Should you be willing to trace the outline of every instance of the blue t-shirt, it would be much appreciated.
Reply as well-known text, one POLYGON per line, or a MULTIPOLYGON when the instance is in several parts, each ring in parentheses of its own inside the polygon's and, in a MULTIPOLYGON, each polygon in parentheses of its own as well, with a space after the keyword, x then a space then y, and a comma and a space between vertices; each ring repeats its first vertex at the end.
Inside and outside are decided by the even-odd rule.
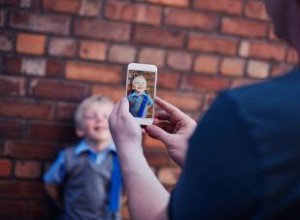
POLYGON ((153 101, 150 95, 144 92, 141 94, 140 95, 138 94, 134 91, 128 95, 129 105, 130 103, 130 108, 129 110, 134 117, 146 117, 148 113, 148 108, 153 105, 153 101))
POLYGON ((209 111, 203 117, 190 141, 187 156, 183 170, 175 189, 172 194, 169 206, 169 214, 170 220, 216 220, 223 219, 238 220, 285 219, 292 220, 300 219, 300 75, 300 71, 293 71, 287 75, 259 84, 223 92, 216 100, 209 111))

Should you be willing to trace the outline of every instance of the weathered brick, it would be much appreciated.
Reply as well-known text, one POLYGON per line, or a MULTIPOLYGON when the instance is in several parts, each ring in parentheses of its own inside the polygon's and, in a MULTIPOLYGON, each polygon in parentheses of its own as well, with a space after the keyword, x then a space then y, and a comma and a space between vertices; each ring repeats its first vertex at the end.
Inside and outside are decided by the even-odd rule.
POLYGON ((134 31, 134 35, 133 39, 135 43, 143 44, 143 45, 147 44, 159 46, 176 47, 182 47, 184 42, 184 34, 180 32, 176 31, 172 31, 162 28, 155 27, 137 26, 134 31))
POLYGON ((189 92, 181 93, 178 92, 174 94, 174 92, 172 91, 158 91, 158 96, 164 99, 182 110, 192 112, 200 110, 200 106, 202 105, 202 100, 201 95, 200 95, 197 93, 193 93, 189 92))
POLYGON ((217 15, 207 14, 196 12, 186 10, 178 9, 166 9, 165 14, 165 24, 173 26, 176 26, 186 28, 191 28, 196 29, 207 30, 211 31, 216 29, 218 25, 218 19, 217 15))
POLYGON ((189 71, 191 69, 192 63, 192 56, 190 53, 178 51, 171 51, 167 53, 167 62, 168 66, 177 70, 185 71, 189 71))
POLYGON ((5 18, 6 12, 4 10, 0 10, 0 27, 3 27, 5 22, 5 18))
POLYGON ((81 6, 81 1, 79 0, 43 0, 43 6, 45 10, 56 11, 58 12, 71 13, 75 14, 78 13, 81 6))
POLYGON ((163 49, 147 48, 142 48, 139 53, 138 60, 141 63, 149 63, 157 65, 159 67, 161 67, 165 65, 165 52, 163 49))
POLYGON ((46 70, 46 60, 38 58, 23 58, 22 61, 21 72, 30 75, 41 76, 45 76, 46 70))
POLYGON ((57 106, 56 114, 55 118, 63 120, 73 120, 74 118, 74 116, 77 105, 70 104, 64 103, 59 103, 57 106))
POLYGON ((82 41, 80 45, 80 57, 84 59, 98 60, 101 61, 105 60, 106 58, 107 49, 108 47, 106 43, 94 41, 88 41, 84 40, 86 41, 82 41))
POLYGON ((75 39, 57 38, 52 38, 49 44, 49 54, 53 56, 74 57, 76 55, 77 47, 77 43, 75 39))
POLYGON ((0 120, 0 137, 5 138, 19 138, 21 137, 23 133, 24 125, 21 121, 11 120, 0 120))
POLYGON ((189 0, 144 0, 144 1, 153 3, 158 4, 170 6, 175 7, 188 7, 189 5, 189 0))
POLYGON ((285 74, 289 72, 293 69, 293 65, 284 63, 277 63, 279 64, 275 64, 272 66, 271 75, 272 76, 277 76, 285 74))
POLYGON ((16 48, 18 53, 23 53, 37 55, 43 55, 45 52, 46 36, 44 35, 31 34, 23 33, 19 33, 17 39, 17 44, 16 48))
POLYGON ((199 55, 195 60, 194 71, 198 73, 216 74, 218 71, 218 67, 220 62, 220 58, 218 56, 208 55, 199 55))
POLYGON ((232 14, 236 14, 238 15, 242 13, 242 2, 238 0, 195 0, 194 3, 194 7, 197 9, 202 9, 209 10, 215 12, 222 12, 232 14))
POLYGON ((18 77, 0 76, 0 95, 13 95, 22 96, 25 94, 26 84, 25 86, 26 80, 26 79, 18 77))
POLYGON ((12 200, 12 201, 5 199, 6 200, 1 200, 0 203, 1 208, 0 211, 0 218, 3 219, 24 219, 27 213, 27 209, 28 205, 27 202, 21 201, 12 200))
POLYGON ((112 84, 116 84, 122 82, 121 69, 117 67, 113 67, 105 65, 101 65, 89 63, 84 63, 68 62, 66 68, 66 76, 68 79, 84 81, 99 82, 112 84))
POLYGON ((160 24, 162 11, 160 7, 148 5, 140 4, 133 4, 132 2, 116 1, 110 1, 106 3, 105 12, 105 16, 110 19, 124 21, 149 24, 156 25, 160 24))
MULTIPOLYGON (((39 0, 2 0, 2 4, 5 6, 18 7, 29 9, 38 9, 39 7, 39 0)), ((1 6, 1 2, 0 4, 1 6)))
POLYGON ((181 173, 179 168, 177 167, 167 167, 160 169, 158 173, 158 178, 162 184, 169 185, 175 185, 179 177, 180 173, 181 173))
POLYGON ((130 39, 130 34, 131 28, 129 24, 119 23, 107 21, 98 20, 82 19, 77 19, 74 25, 74 29, 75 35, 83 37, 88 37, 98 39, 110 40, 122 42, 127 41, 130 39))
POLYGON ((46 193, 42 182, 22 181, 13 181, 15 180, 10 181, 2 180, 4 181, 0 181, 0 195, 4 197, 13 198, 20 198, 24 199, 28 198, 33 199, 42 198, 46 198, 46 193))
POLYGON ((238 40, 236 39, 230 38, 211 35, 196 34, 192 34, 189 36, 188 43, 188 48, 192 50, 194 50, 206 52, 215 53, 227 55, 235 55, 237 51, 238 45, 238 40))
POLYGON ((8 36, 4 34, 1 34, 0 37, 0 51, 6 51, 4 52, 12 51, 13 47, 13 39, 8 36))
POLYGON ((80 83, 67 82, 63 82, 51 80, 37 79, 33 79, 30 83, 30 94, 35 97, 47 98, 49 99, 62 100, 79 101, 88 96, 88 90, 87 86, 80 83))
POLYGON ((17 161, 15 165, 15 169, 14 173, 17 178, 25 178, 34 179, 39 177, 41 172, 41 167, 40 163, 33 161, 17 161))
POLYGON ((12 157, 20 159, 36 159, 49 160, 53 160, 57 154, 58 148, 51 144, 39 143, 32 141, 13 141, 9 140, 5 142, 4 155, 10 157, 12 157))
POLYGON ((180 74, 175 72, 163 71, 159 71, 158 74, 157 86, 160 88, 171 89, 177 89, 179 86, 180 74))
POLYGON ((151 136, 145 135, 144 134, 143 145, 144 146, 147 148, 158 149, 165 149, 166 147, 162 142, 156 139, 149 137, 151 136))
POLYGON ((224 17, 222 20, 222 24, 221 31, 224 33, 229 34, 246 37, 265 37, 267 34, 268 29, 268 25, 264 23, 262 23, 258 21, 254 21, 245 19, 237 18, 232 18, 224 17))
POLYGON ((239 46, 239 52, 238 54, 243 57, 248 57, 250 53, 250 47, 251 45, 249 41, 244 40, 242 41, 241 42, 239 46))
POLYGON ((40 123, 36 122, 29 125, 28 132, 29 130, 27 140, 44 141, 57 143, 58 142, 70 143, 74 140, 75 136, 73 126, 69 125, 58 124, 50 123, 40 123))
POLYGON ((144 154, 145 154, 146 159, 150 166, 166 166, 168 164, 169 158, 169 157, 166 150, 153 150, 147 149, 144 154))
POLYGON ((268 16, 265 9, 264 3, 261 1, 250 1, 246 3, 245 11, 245 15, 248 17, 263 20, 268 20, 268 16))
POLYGON ((20 100, 1 100, 0 103, 1 103, 0 108, 0 114, 4 116, 7 116, 12 117, 10 116, 26 118, 47 119, 51 118, 53 113, 53 106, 49 104, 43 103, 38 103, 30 101, 20 100))
POLYGON ((101 10, 101 5, 102 1, 96 0, 81 0, 81 7, 79 13, 82 16, 87 16, 89 17, 98 16, 101 10))
POLYGON ((226 89, 229 87, 229 80, 224 78, 213 77, 207 76, 200 76, 188 75, 184 78, 183 87, 183 88, 188 89, 205 90, 213 92, 216 92, 221 90, 226 89))
POLYGON ((127 64, 125 63, 130 63, 135 61, 136 49, 135 47, 123 45, 112 45, 109 49, 108 60, 112 62, 122 63, 127 64))
POLYGON ((249 56, 255 58, 272 59, 270 60, 282 61, 285 59, 286 53, 286 46, 281 44, 275 44, 267 42, 252 42, 250 46, 249 56))
POLYGON ((114 87, 112 90, 112 87, 103 85, 95 85, 93 86, 92 87, 92 94, 100 94, 109 97, 115 102, 119 101, 121 98, 125 96, 126 92, 124 87, 114 87))
POLYGON ((238 87, 245 86, 257 83, 262 81, 263 80, 254 79, 238 78, 240 79, 235 79, 232 81, 231 88, 234 88, 238 87))
POLYGON ((208 110, 210 108, 216 97, 216 94, 214 93, 206 93, 204 96, 202 111, 204 112, 208 110))
POLYGON ((6 177, 11 175, 12 171, 12 164, 9 160, 5 159, 0 159, 0 177, 6 177))
POLYGON ((49 59, 47 60, 46 69, 46 75, 50 77, 58 77, 62 75, 63 67, 63 62, 61 60, 49 59))
POLYGON ((224 58, 221 62, 220 68, 220 72, 222 75, 231 76, 243 76, 246 62, 245 61, 245 60, 238 58, 224 58))
POLYGON ((24 29, 34 31, 48 33, 52 33, 61 35, 65 35, 69 34, 70 30, 70 18, 65 16, 57 15, 47 15, 35 14, 22 11, 24 12, 13 12, 11 16, 10 23, 12 27, 24 29))
POLYGON ((257 78, 264 78, 268 77, 270 69, 270 64, 267 62, 252 60, 251 60, 248 62, 247 73, 250 77, 257 78))
POLYGON ((287 53, 288 53, 287 56, 287 62, 294 64, 297 64, 299 62, 299 58, 297 52, 293 49, 289 49, 287 53))
POLYGON ((3 70, 6 72, 10 73, 19 74, 21 72, 22 60, 20 58, 16 57, 4 57, 3 60, 3 70))

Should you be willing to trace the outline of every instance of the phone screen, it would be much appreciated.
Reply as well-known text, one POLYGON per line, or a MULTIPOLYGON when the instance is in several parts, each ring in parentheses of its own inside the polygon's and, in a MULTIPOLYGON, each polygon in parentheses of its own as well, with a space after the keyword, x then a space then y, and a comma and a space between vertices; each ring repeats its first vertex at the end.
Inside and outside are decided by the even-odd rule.
POLYGON ((127 97, 129 101, 130 108, 129 110, 132 115, 136 118, 147 119, 153 119, 154 113, 154 100, 156 88, 156 72, 154 71, 142 70, 144 71, 138 70, 128 69, 127 80, 127 97))

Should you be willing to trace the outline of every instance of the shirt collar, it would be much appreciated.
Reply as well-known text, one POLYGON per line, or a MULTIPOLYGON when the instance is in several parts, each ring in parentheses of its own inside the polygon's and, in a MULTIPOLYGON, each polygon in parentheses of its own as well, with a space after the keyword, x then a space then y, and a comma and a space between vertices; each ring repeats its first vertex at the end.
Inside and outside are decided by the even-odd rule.
MULTIPOLYGON (((135 96, 139 97, 140 95, 138 95, 136 91, 134 91, 133 94, 133 96, 135 96)), ((146 93, 144 91, 141 95, 144 96, 146 96, 146 93)))
POLYGON ((75 150, 75 154, 78 155, 82 153, 86 152, 101 153, 105 151, 109 151, 116 152, 116 148, 113 142, 110 143, 107 149, 106 147, 103 151, 97 152, 96 152, 91 148, 90 147, 86 141, 84 140, 82 140, 77 146, 75 150))

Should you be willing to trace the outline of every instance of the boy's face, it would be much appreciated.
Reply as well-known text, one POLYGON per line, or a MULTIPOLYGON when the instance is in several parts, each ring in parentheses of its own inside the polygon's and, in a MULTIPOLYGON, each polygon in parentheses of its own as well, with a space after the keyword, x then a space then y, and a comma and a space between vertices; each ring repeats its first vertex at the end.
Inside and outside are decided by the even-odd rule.
POLYGON ((82 137, 88 140, 95 142, 101 142, 108 141, 112 139, 109 128, 108 119, 109 116, 114 106, 108 103, 100 103, 94 102, 85 109, 81 123, 81 124, 82 125, 77 128, 77 132, 78 136, 82 137))
POLYGON ((134 90, 139 93, 143 93, 146 89, 146 81, 144 80, 136 80, 132 87, 133 87, 134 90))

